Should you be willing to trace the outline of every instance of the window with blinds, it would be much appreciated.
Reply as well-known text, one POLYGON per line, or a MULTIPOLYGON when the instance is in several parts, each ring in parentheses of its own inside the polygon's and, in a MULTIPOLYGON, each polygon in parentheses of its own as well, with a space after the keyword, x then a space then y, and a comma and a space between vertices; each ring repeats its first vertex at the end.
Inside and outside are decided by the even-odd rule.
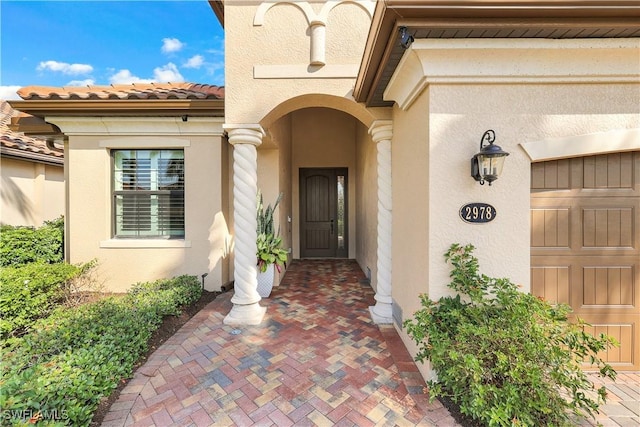
POLYGON ((115 237, 156 238, 184 238, 184 150, 113 150, 114 166, 113 182, 114 223, 115 237))

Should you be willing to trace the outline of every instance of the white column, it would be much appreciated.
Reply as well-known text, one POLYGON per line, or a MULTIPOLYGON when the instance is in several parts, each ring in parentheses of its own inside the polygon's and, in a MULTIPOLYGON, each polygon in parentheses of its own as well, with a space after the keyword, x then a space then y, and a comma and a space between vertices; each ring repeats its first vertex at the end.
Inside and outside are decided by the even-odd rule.
POLYGON ((223 125, 228 133, 228 139, 233 148, 233 166, 234 230, 235 239, 234 252, 234 294, 231 300, 234 304, 230 312, 224 319, 224 324, 253 325, 260 324, 267 309, 259 304, 261 298, 257 292, 257 260, 256 255, 257 221, 256 217, 257 201, 257 148, 262 142, 264 132, 259 125, 223 125))
POLYGON ((378 120, 373 123, 369 130, 373 140, 377 145, 378 204, 377 221, 377 282, 375 298, 377 305, 369 307, 373 321, 378 324, 392 324, 392 298, 391 294, 392 288, 392 193, 391 154, 392 120, 378 120))

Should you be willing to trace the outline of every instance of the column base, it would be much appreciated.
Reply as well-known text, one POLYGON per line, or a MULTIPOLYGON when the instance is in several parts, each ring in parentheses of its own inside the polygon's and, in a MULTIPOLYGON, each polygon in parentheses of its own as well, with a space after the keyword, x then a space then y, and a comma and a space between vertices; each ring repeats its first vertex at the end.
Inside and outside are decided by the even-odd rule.
POLYGON ((380 325, 385 324, 393 324, 392 312, 392 308, 391 304, 377 302, 375 306, 370 306, 369 309, 373 322, 380 325))
POLYGON ((266 311, 266 307, 261 307, 258 302, 246 305, 234 304, 231 310, 223 320, 223 323, 227 325, 257 325, 261 323, 266 311))

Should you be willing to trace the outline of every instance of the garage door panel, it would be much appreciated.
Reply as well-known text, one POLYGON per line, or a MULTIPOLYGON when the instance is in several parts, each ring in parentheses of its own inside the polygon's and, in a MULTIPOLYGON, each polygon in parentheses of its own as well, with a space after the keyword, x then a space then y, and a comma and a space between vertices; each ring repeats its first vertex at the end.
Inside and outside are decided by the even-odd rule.
POLYGON ((553 208, 531 209, 531 243, 533 247, 549 247, 569 249, 570 227, 570 212, 568 207, 566 208, 553 208))
POLYGON ((636 242, 633 241, 634 217, 638 210, 633 207, 620 207, 602 208, 582 207, 582 244, 583 248, 601 247, 634 248, 636 242))
POLYGON ((570 266, 570 284, 571 306, 576 313, 586 314, 591 313, 595 314, 614 313, 622 314, 632 312, 640 313, 640 276, 639 272, 640 258, 633 256, 617 256, 613 257, 597 256, 570 256, 563 263, 570 266))
POLYGON ((633 174, 634 152, 625 152, 623 153, 614 153, 583 158, 583 188, 598 188, 602 189, 621 188, 632 188, 634 183, 633 178, 633 174))
POLYGON ((640 151, 636 151, 551 161, 532 165, 531 198, 531 293, 552 302, 568 302, 575 315, 594 325, 589 330, 593 334, 605 333, 614 337, 621 343, 619 348, 607 350, 605 359, 620 369, 640 369, 639 329, 640 315, 640 151))
POLYGON ((626 266, 584 266, 582 269, 582 298, 580 306, 574 309, 581 311, 592 309, 602 308, 608 310, 615 308, 622 309, 632 309, 637 308, 636 296, 637 292, 634 276, 634 271, 637 267, 631 264, 626 266))
POLYGON ((557 199, 541 198, 532 199, 530 216, 531 226, 530 230, 532 254, 537 255, 546 254, 550 255, 557 254, 559 248, 570 252, 565 254, 575 254, 594 255, 596 250, 603 250, 602 255, 640 255, 640 243, 638 238, 640 227, 640 198, 617 198, 609 198, 605 208, 601 199, 597 200, 565 198, 561 201, 557 199))
POLYGON ((585 328, 585 332, 595 336, 603 334, 613 337, 619 343, 619 347, 614 347, 600 353, 599 355, 616 369, 623 368, 631 369, 635 366, 639 365, 638 356, 640 352, 638 339, 640 319, 640 314, 635 315, 621 316, 604 315, 598 316, 578 316, 588 324, 585 328))
POLYGON ((551 302, 569 303, 576 312, 602 312, 615 311, 624 312, 630 310, 640 311, 640 265, 640 261, 635 256, 621 257, 613 257, 610 265, 606 265, 601 257, 595 256, 588 257, 580 256, 541 256, 531 256, 531 291, 534 295, 542 297, 551 302), (553 287, 559 287, 554 292, 553 287))
POLYGON ((569 281, 570 273, 569 266, 539 266, 531 268, 531 293, 536 296, 540 297, 553 304, 559 303, 566 304, 570 304, 570 292, 569 281))
POLYGON ((640 196, 640 181, 637 176, 640 169, 640 152, 631 152, 615 153, 578 158, 557 160, 532 164, 531 171, 531 192, 533 196, 554 198, 573 197, 636 197, 640 196))
POLYGON ((532 179, 532 190, 546 190, 551 189, 555 190, 562 189, 570 189, 570 159, 562 159, 560 160, 537 163, 533 164, 531 169, 532 179))

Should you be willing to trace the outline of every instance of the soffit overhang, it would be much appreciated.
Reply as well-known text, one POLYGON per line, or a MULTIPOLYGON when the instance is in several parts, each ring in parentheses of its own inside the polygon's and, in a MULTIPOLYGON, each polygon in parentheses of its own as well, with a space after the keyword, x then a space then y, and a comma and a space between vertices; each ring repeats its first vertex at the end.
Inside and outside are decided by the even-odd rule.
POLYGON ((45 121, 45 117, 184 117, 224 117, 224 99, 138 100, 57 100, 18 100, 8 101, 12 108, 25 114, 13 118, 9 127, 14 131, 59 142, 63 139, 62 133, 58 127, 45 121))
POLYGON ((400 28, 404 26, 415 39, 430 38, 538 38, 564 39, 587 38, 627 38, 640 37, 640 1, 539 0, 535 1, 523 0, 460 0, 440 1, 418 0, 389 0, 377 3, 354 90, 354 98, 370 107, 392 106, 393 102, 383 101, 383 94, 403 55, 405 50, 400 44, 400 28))
POLYGON ((224 30, 224 4, 223 0, 209 0, 209 4, 221 25, 224 30))
POLYGON ((41 153, 30 152, 19 149, 12 148, 1 146, 0 149, 0 153, 2 157, 16 160, 25 161, 32 161, 38 163, 46 164, 56 166, 62 166, 64 163, 64 159, 41 153))
POLYGON ((16 110, 38 117, 51 116, 165 116, 187 115, 207 117, 224 117, 224 99, 206 99, 134 100, 130 99, 116 100, 66 100, 54 99, 52 100, 19 100, 9 101, 10 105, 16 110))
POLYGON ((56 126, 46 122, 43 118, 27 114, 20 112, 19 114, 11 118, 8 128, 14 132, 21 132, 28 136, 41 138, 48 141, 55 141, 59 142, 61 139, 61 130, 56 126))

